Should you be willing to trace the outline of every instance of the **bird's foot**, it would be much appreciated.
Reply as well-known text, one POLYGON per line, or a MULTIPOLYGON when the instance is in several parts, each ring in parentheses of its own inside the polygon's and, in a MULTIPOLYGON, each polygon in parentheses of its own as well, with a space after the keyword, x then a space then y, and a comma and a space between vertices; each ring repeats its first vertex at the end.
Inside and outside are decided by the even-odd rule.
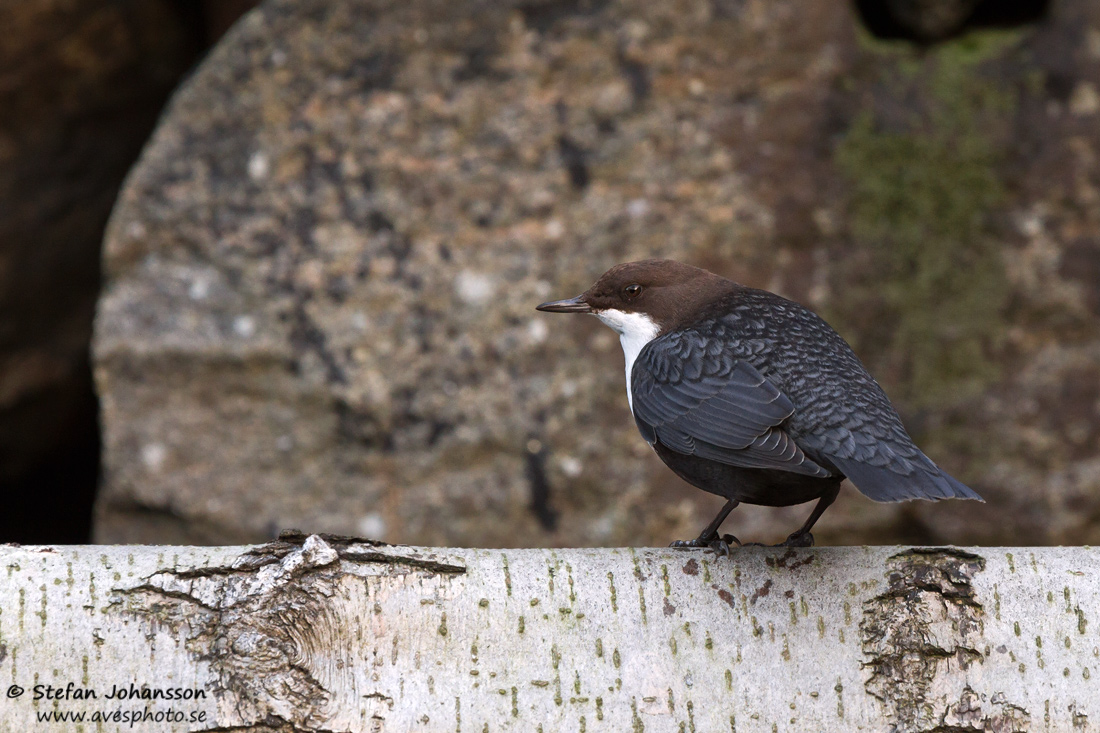
POLYGON ((670 548, 683 549, 707 549, 719 555, 728 557, 731 553, 731 544, 742 546, 742 543, 734 536, 729 533, 720 537, 715 536, 711 538, 707 538, 702 536, 691 540, 680 540, 670 543, 670 548))
POLYGON ((726 534, 721 537, 717 537, 711 540, 707 545, 709 550, 720 556, 729 557, 731 553, 731 544, 740 547, 743 545, 737 538, 731 534, 726 534))
POLYGON ((729 533, 720 538, 716 536, 712 538, 701 537, 691 540, 682 540, 671 542, 670 547, 680 549, 708 549, 720 555, 730 556, 731 546, 744 547, 812 547, 814 543, 813 535, 809 532, 794 532, 784 542, 773 545, 767 545, 757 542, 742 542, 729 533))
POLYGON ((808 531, 791 533, 785 541, 775 546, 780 547, 812 547, 814 543, 813 535, 808 531))

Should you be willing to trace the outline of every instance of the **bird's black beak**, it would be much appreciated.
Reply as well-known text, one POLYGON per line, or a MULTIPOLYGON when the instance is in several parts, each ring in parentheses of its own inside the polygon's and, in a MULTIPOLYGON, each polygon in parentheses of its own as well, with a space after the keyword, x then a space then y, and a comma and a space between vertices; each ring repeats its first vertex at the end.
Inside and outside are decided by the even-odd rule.
POLYGON ((562 313, 592 313, 592 308, 581 298, 584 296, 578 296, 573 298, 549 302, 538 305, 536 309, 540 311, 562 313))

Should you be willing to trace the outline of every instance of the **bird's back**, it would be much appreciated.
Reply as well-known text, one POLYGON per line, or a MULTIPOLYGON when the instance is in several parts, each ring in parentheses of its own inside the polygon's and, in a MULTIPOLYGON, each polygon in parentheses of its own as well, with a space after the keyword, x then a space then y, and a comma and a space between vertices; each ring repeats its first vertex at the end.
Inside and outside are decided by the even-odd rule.
POLYGON ((706 338, 721 341, 739 357, 750 363, 794 404, 794 412, 782 426, 809 457, 848 476, 863 493, 879 501, 895 501, 913 498, 979 498, 977 494, 939 469, 913 442, 886 395, 846 342, 830 325, 804 306, 763 290, 742 288, 717 303, 697 323, 696 329, 706 338))

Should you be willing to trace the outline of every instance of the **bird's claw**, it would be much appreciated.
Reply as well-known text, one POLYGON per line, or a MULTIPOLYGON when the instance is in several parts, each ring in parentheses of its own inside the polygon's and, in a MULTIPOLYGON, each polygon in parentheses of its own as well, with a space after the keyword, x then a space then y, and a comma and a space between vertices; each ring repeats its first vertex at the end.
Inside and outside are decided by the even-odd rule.
POLYGON ((784 542, 776 546, 787 547, 812 547, 814 544, 814 537, 809 531, 804 532, 796 532, 791 534, 784 542))
POLYGON ((715 536, 711 538, 699 537, 692 540, 680 540, 670 543, 670 548, 683 549, 706 549, 711 551, 718 555, 728 557, 731 553, 731 543, 739 547, 743 545, 736 537, 730 534, 727 534, 720 537, 715 536))
POLYGON ((736 537, 731 534, 726 534, 719 538, 715 538, 708 543, 708 548, 717 555, 729 557, 731 553, 731 543, 739 547, 744 546, 736 537))
POLYGON ((722 556, 729 556, 731 552, 731 546, 744 547, 812 547, 815 541, 811 532, 794 532, 784 542, 773 545, 767 545, 757 542, 751 542, 743 543, 734 536, 730 534, 712 538, 700 537, 690 540, 680 540, 671 542, 669 547, 679 549, 706 549, 722 556))

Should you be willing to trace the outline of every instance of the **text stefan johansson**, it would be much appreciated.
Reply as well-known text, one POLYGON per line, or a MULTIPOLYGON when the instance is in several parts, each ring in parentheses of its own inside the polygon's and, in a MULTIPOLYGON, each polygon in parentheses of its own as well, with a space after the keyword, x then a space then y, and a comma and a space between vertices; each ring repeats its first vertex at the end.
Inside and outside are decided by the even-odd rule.
POLYGON ((207 691, 198 688, 138 686, 132 682, 127 686, 113 684, 108 692, 102 694, 94 688, 77 686, 70 681, 64 688, 46 684, 36 684, 32 690, 34 700, 79 700, 94 699, 123 700, 201 700, 207 698, 207 691))

